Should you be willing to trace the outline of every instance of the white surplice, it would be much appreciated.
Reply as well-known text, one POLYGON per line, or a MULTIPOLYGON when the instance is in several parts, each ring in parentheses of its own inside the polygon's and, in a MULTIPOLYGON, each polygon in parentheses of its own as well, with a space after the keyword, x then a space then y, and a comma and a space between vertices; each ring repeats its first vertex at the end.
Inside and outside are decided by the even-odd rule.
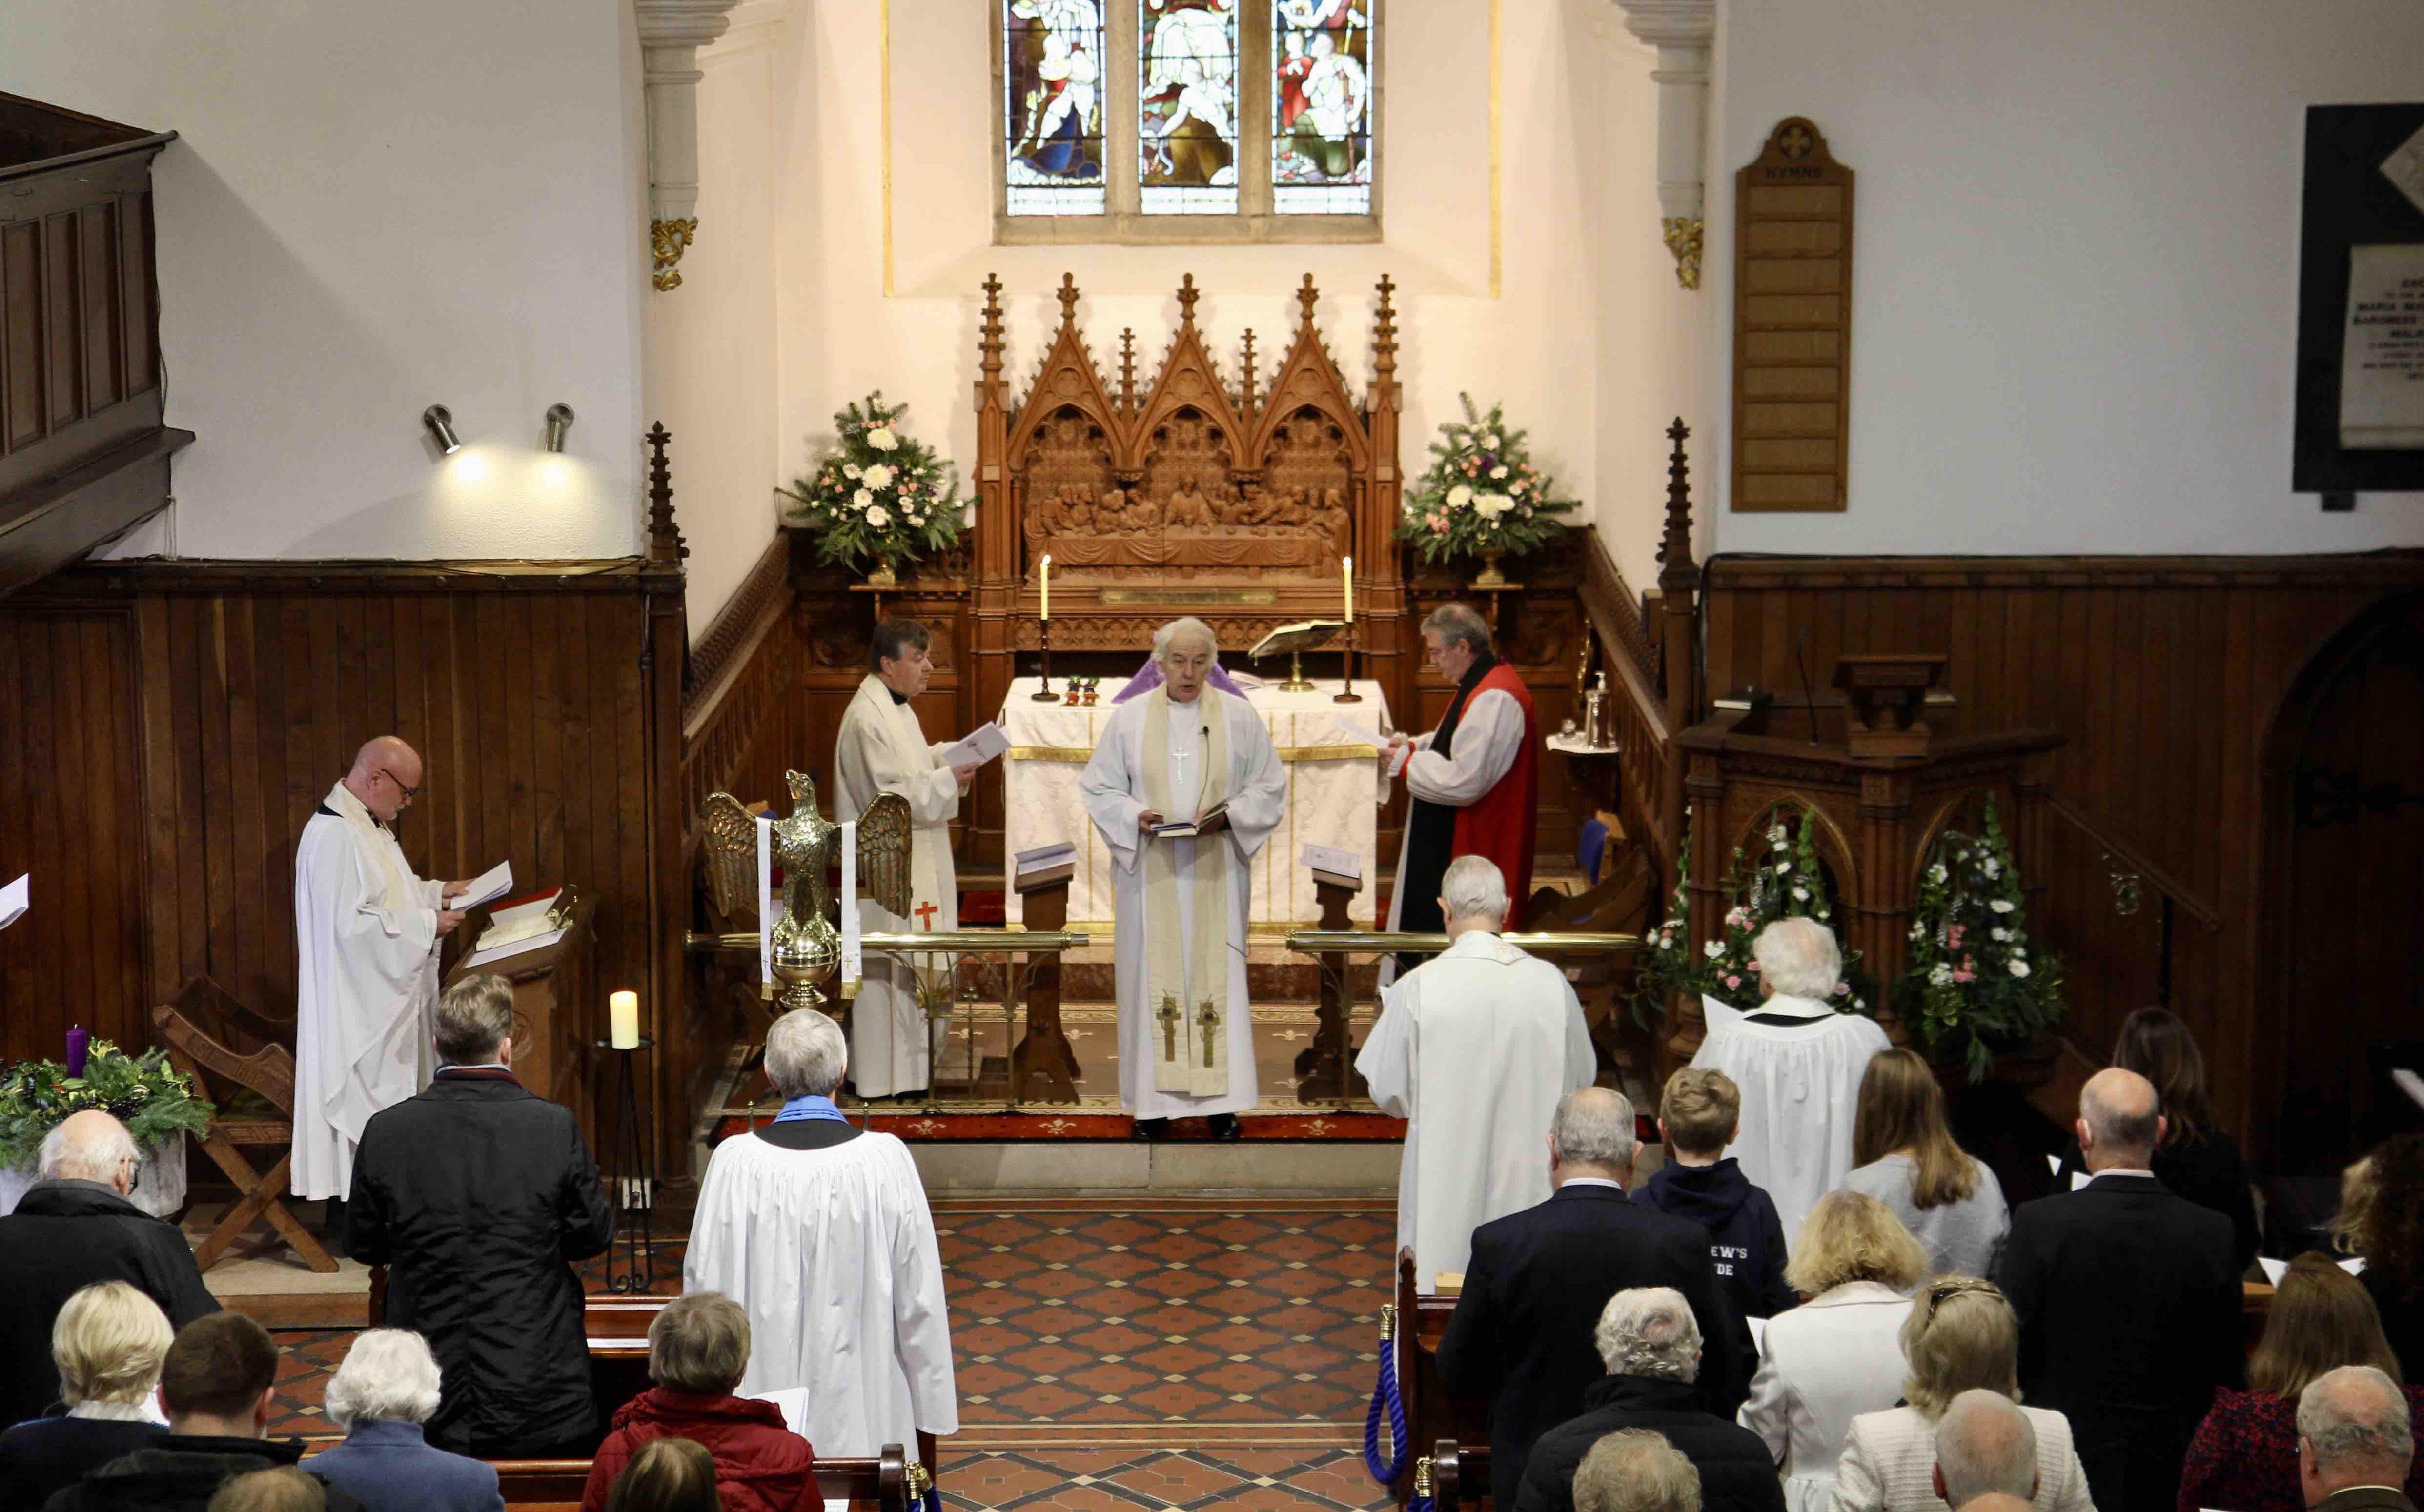
MULTIPOLYGON (((1202 1116, 1251 1109, 1259 1099, 1246 975, 1252 860, 1286 812, 1286 776, 1260 716, 1246 700, 1208 690, 1203 694, 1225 714, 1229 762, 1226 830, 1205 838, 1143 840, 1137 818, 1147 806, 1142 742, 1147 708, 1158 692, 1130 699, 1108 719, 1079 786, 1097 833, 1111 852, 1116 882, 1114 934, 1122 1102, 1139 1119, 1202 1116), (1148 974, 1148 913, 1142 845, 1175 846, 1179 918, 1191 920, 1196 906, 1221 906, 1222 900, 1198 897, 1188 871, 1197 845, 1230 845, 1236 859, 1225 937, 1228 950, 1225 1040, 1229 1090, 1219 1096, 1194 1097, 1156 1089, 1148 974)), ((1171 819, 1192 816, 1204 783, 1204 725, 1188 715, 1188 705, 1172 702, 1167 727, 1171 819)), ((1190 930, 1180 929, 1181 952, 1191 951, 1190 930)))
POLYGON ((1726 1073, 1741 1090, 1740 1132, 1729 1149, 1748 1182, 1766 1190, 1776 1204, 1788 1245, 1795 1241, 1802 1219, 1820 1196, 1839 1186, 1854 1166, 1853 1142, 1859 1087, 1870 1059, 1891 1044, 1884 1029, 1866 1016, 1835 1012, 1824 1003, 1778 994, 1765 1000, 1751 1014, 1793 1017, 1792 1025, 1760 1025, 1746 1016, 1713 1026, 1691 1064, 1726 1073))
POLYGON ((1355 1062, 1382 1112, 1409 1120, 1399 1173, 1397 1244, 1413 1247, 1418 1290, 1432 1294, 1439 1272, 1463 1273, 1476 1226, 1545 1201, 1553 1194, 1546 1141, 1557 1099, 1596 1080, 1597 1058, 1576 995, 1560 970, 1486 931, 1473 931, 1383 991, 1383 1009, 1355 1062))
POLYGON ((436 920, 445 882, 416 877, 394 837, 341 782, 306 825, 296 853, 295 912, 298 954, 295 1101, 291 1191, 299 1199, 349 1198, 355 1148, 371 1115, 423 1090, 436 1069, 430 1025, 439 989, 436 920))
POLYGON ((726 1138, 716 1148, 700 1189, 683 1269, 684 1292, 720 1291, 742 1306, 751 1320, 751 1354, 737 1396, 805 1388, 808 1439, 821 1456, 873 1457, 885 1443, 901 1443, 915 1456, 917 1430, 946 1436, 959 1427, 949 1320, 935 1233, 919 1176, 904 1143, 889 1134, 866 1133, 822 1150, 785 1150, 749 1134, 726 1138))
MULTIPOLYGON (((837 740, 835 766, 837 819, 854 822, 881 792, 899 792, 908 803, 913 820, 911 911, 908 916, 891 915, 861 893, 859 903, 862 931, 892 932, 945 931, 957 929, 957 891, 949 824, 958 812, 963 788, 941 758, 950 742, 928 742, 910 706, 896 702, 880 676, 866 676, 846 711, 837 740)), ((932 1040, 927 1017, 917 1001, 912 958, 882 956, 867 954, 859 994, 850 1009, 850 1076, 859 1095, 875 1098, 931 1086, 932 1040)), ((950 957, 937 956, 916 961, 932 971, 949 972, 950 957)))

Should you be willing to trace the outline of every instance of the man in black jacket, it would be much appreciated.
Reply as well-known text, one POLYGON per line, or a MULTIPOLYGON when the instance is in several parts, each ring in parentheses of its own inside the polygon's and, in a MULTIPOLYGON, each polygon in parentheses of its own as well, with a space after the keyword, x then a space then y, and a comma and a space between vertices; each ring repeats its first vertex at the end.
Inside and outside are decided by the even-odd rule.
POLYGON ((1459 1398, 1492 1404, 1491 1483, 1496 1506, 1510 1507, 1534 1440, 1584 1409, 1586 1393, 1605 1370, 1592 1345, 1592 1330, 1610 1296, 1631 1287, 1672 1287, 1689 1303, 1705 1345, 1696 1395, 1712 1410, 1730 1414, 1746 1394, 1747 1372, 1711 1259, 1708 1233, 1698 1225, 1628 1201, 1623 1187, 1636 1154, 1633 1108, 1620 1093, 1592 1087, 1560 1100, 1550 1138, 1553 1178, 1559 1186, 1549 1201, 1475 1229, 1463 1288, 1439 1349, 1439 1365, 1446 1384, 1459 1398))
POLYGON ((355 1259, 391 1266, 385 1325, 422 1331, 442 1368, 442 1397, 425 1433, 432 1445, 477 1457, 590 1457, 600 1433, 590 1384, 581 1285, 568 1262, 600 1253, 613 1239, 613 1215, 572 1113, 524 1090, 511 1074, 513 991, 502 978, 475 974, 447 989, 434 1017, 434 1038, 441 1067, 425 1092, 373 1115, 356 1154, 346 1241, 355 1259))
MULTIPOLYGON (((305 1446, 300 1439, 266 1440, 279 1358, 278 1349, 262 1325, 238 1313, 216 1311, 183 1328, 163 1358, 159 1395, 171 1423, 168 1436, 98 1469, 49 1498, 44 1512, 204 1512, 218 1488, 233 1475, 298 1463, 305 1446)), ((360 1502, 340 1489, 323 1487, 328 1512, 364 1512, 360 1502)))
POLYGON ((58 1377, 52 1360, 51 1336, 55 1320, 70 1297, 88 1283, 123 1280, 153 1298, 175 1328, 217 1310, 183 1236, 174 1226, 145 1213, 129 1200, 139 1152, 125 1126, 105 1111, 89 1109, 72 1114, 52 1130, 40 1148, 39 1181, 26 1191, 13 1213, 0 1218, 0 1428, 37 1417, 57 1399, 58 1377))
POLYGON ((1626 1429, 1647 1429, 1664 1436, 1699 1472, 1701 1512, 1782 1512, 1785 1503, 1773 1459, 1757 1433, 1706 1411, 1693 1385, 1701 1354, 1702 1337, 1691 1306, 1672 1287, 1630 1288, 1611 1298, 1599 1318, 1594 1341, 1608 1374, 1587 1391, 1587 1412, 1545 1432, 1532 1448, 1512 1503, 1502 1498, 1495 1504, 1515 1512, 1572 1512, 1575 1473, 1591 1450, 1604 1436, 1626 1429))
POLYGON ((2243 1368, 2241 1289, 2230 1219, 2170 1193, 2146 1169, 2164 1128, 2155 1088, 2137 1074, 2113 1067, 2091 1077, 2081 1091, 2077 1131, 2092 1182, 2081 1189, 2025 1203, 2016 1211, 1995 1277, 2018 1314, 2020 1383, 2030 1405, 2061 1411, 2068 1418, 2096 1505, 2113 1508, 2169 1505, 2175 1498, 2187 1447, 2218 1386, 2240 1384, 2243 1368))

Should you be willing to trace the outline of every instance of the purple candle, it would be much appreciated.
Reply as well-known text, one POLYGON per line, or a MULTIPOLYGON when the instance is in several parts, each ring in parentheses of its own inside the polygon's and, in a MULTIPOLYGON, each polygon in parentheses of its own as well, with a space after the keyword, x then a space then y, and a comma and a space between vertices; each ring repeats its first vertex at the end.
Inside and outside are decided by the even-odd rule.
POLYGON ((67 1034, 66 1071, 70 1077, 81 1077, 86 1068, 88 1053, 89 1032, 79 1025, 71 1027, 67 1034))

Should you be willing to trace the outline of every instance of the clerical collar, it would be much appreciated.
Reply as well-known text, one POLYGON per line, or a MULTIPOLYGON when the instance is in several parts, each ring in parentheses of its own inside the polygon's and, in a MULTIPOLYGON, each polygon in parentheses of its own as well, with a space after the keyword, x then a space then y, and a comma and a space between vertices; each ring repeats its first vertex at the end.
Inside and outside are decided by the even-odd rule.
POLYGON ((886 691, 895 706, 905 706, 910 700, 909 696, 890 688, 887 683, 886 691))

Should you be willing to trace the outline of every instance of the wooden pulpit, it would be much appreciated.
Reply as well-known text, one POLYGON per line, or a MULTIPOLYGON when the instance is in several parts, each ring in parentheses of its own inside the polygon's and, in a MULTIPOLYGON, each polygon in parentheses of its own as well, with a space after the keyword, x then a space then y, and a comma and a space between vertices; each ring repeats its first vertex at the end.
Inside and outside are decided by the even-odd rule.
MULTIPOLYGON (((1017 1100, 1074 1104, 1079 1100, 1074 1083, 1081 1071, 1061 1022, 1062 966, 1059 952, 1029 962, 1027 980, 1027 1028, 1010 1057, 1010 1077, 1013 1095, 1017 1100)), ((1058 931, 1065 927, 1070 879, 1068 868, 1056 868, 1049 880, 1016 886, 1022 898, 1022 918, 1026 929, 1035 931, 1058 931)))
MULTIPOLYGON (((513 1073, 523 1087, 541 1097, 572 1108, 594 1149, 599 1134, 593 1126, 588 1064, 603 1021, 603 996, 595 979, 592 923, 598 901, 595 895, 582 890, 562 933, 554 942, 467 970, 460 961, 444 978, 448 988, 470 974, 489 974, 504 978, 514 989, 513 1073)), ((476 940, 477 917, 467 922, 463 932, 476 940)))

